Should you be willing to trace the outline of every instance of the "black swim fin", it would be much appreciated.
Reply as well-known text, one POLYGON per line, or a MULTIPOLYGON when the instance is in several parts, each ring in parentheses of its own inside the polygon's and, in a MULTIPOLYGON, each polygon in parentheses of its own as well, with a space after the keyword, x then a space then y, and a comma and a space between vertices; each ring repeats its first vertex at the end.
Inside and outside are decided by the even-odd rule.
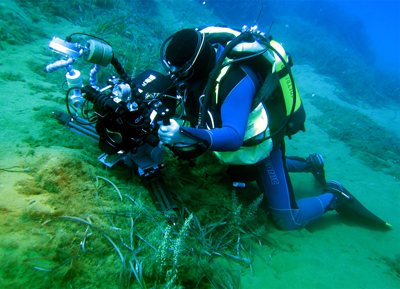
POLYGON ((374 223, 380 225, 391 227, 391 225, 387 223, 378 217, 367 209, 349 192, 339 183, 335 181, 331 181, 326 184, 323 193, 332 193, 336 198, 335 202, 336 202, 334 209, 341 215, 352 217, 356 217, 361 218, 374 223))
MULTIPOLYGON (((286 159, 293 160, 299 162, 305 163, 305 172, 311 172, 317 181, 323 185, 327 184, 325 177, 324 164, 324 160, 322 156, 322 155, 317 154, 313 153, 315 154, 310 154, 308 158, 303 158, 295 156, 286 156, 286 159)), ((297 170, 294 172, 298 172, 297 170)))

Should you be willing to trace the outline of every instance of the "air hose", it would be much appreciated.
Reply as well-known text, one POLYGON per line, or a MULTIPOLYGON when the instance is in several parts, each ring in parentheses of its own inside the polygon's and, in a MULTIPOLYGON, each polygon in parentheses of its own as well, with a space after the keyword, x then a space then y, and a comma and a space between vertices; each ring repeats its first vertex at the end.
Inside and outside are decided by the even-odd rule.
POLYGON ((265 40, 260 42, 260 43, 265 45, 273 51, 280 59, 284 65, 288 72, 290 80, 292 85, 293 97, 293 101, 291 110, 289 115, 285 123, 275 132, 271 135, 263 139, 264 140, 270 139, 282 131, 290 122, 293 116, 296 104, 297 93, 293 75, 291 71, 291 69, 289 65, 282 55, 273 47, 266 41, 265 40))
POLYGON ((221 67, 225 59, 234 47, 238 44, 244 41, 249 41, 253 38, 251 32, 245 31, 231 41, 225 48, 218 60, 214 68, 211 72, 207 84, 202 107, 199 128, 202 129, 207 129, 206 122, 206 117, 208 109, 211 99, 215 85, 216 80, 220 72, 221 67))
MULTIPOLYGON (((209 79, 207 83, 206 90, 204 94, 203 106, 202 107, 199 128, 202 129, 207 129, 206 121, 206 117, 209 106, 215 85, 216 80, 224 63, 225 59, 234 47, 240 43, 244 41, 251 41, 253 37, 252 33, 248 31, 245 31, 231 41, 225 48, 218 60, 213 70, 211 71, 209 79)), ((288 71, 293 90, 293 102, 291 111, 285 123, 275 132, 271 135, 263 139, 264 141, 276 135, 282 131, 290 122, 292 118, 295 108, 297 95, 296 94, 296 89, 294 79, 290 67, 287 62, 279 52, 273 47, 269 43, 266 39, 263 40, 259 39, 262 44, 266 45, 267 48, 273 50, 280 59, 288 71)))

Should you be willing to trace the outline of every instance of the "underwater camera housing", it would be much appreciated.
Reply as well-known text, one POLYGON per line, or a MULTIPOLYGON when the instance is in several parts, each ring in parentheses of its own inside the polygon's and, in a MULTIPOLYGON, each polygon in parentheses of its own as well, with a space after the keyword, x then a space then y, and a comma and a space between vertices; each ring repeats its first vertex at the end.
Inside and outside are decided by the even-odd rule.
POLYGON ((135 165, 141 177, 147 178, 157 173, 158 169, 163 167, 162 162, 166 154, 165 150, 160 144, 157 134, 160 120, 169 125, 169 120, 174 115, 177 102, 176 98, 172 96, 174 84, 169 77, 155 71, 147 70, 133 78, 129 77, 115 57, 110 44, 91 39, 82 44, 70 41, 72 35, 64 40, 56 37, 52 39, 49 46, 51 50, 62 55, 62 59, 46 66, 46 72, 52 72, 62 68, 67 68, 66 78, 69 88, 66 93, 66 102, 69 116, 60 112, 55 113, 56 117, 79 133, 97 140, 103 153, 98 159, 107 166, 111 167, 122 159, 128 167, 135 165), (85 61, 95 64, 89 75, 90 85, 83 86, 80 72, 72 68, 72 64, 81 56, 85 61), (98 87, 96 78, 101 66, 113 65, 120 77, 109 77, 106 87, 98 87))

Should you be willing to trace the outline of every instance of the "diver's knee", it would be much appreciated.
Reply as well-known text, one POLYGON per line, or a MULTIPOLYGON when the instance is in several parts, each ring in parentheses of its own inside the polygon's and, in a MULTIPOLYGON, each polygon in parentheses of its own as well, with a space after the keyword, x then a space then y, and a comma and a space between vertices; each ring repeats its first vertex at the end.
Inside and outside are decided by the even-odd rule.
POLYGON ((298 224, 291 218, 287 218, 280 216, 273 216, 275 223, 280 230, 289 231, 294 230, 298 230, 304 227, 304 225, 298 224))

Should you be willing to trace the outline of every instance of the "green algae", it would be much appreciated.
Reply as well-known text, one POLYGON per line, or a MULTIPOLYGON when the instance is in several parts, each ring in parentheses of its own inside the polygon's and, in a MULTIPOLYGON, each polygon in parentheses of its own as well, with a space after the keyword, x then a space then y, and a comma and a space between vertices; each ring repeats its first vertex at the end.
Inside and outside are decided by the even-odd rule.
POLYGON ((26 81, 23 77, 21 73, 5 72, 1 72, 0 75, 0 79, 4 81, 22 82, 26 82, 26 81))
MULTIPOLYGON (((205 174, 200 175, 196 168, 188 167, 183 187, 174 185, 173 189, 185 200, 190 200, 190 196, 202 194, 201 199, 184 202, 175 225, 170 224, 165 216, 156 210, 149 196, 143 189, 138 178, 131 175, 125 167, 117 167, 111 171, 104 171, 98 163, 90 164, 85 162, 79 150, 65 150, 46 155, 43 151, 26 154, 31 169, 28 180, 18 182, 18 193, 28 198, 29 202, 13 227, 19 231, 25 231, 31 240, 30 245, 23 248, 7 240, 1 250, 8 250, 9 254, 2 256, 5 266, 2 270, 3 283, 11 287, 25 286, 26 282, 30 282, 30 288, 46 287, 61 288, 77 287, 116 288, 118 284, 125 287, 138 281, 132 275, 129 263, 142 265, 141 278, 150 287, 156 284, 161 287, 172 280, 175 285, 182 284, 185 288, 193 287, 201 280, 199 288, 207 288, 210 282, 217 282, 221 277, 212 261, 219 258, 225 258, 231 263, 239 264, 242 269, 248 268, 250 259, 244 250, 251 250, 248 242, 254 238, 262 238, 260 229, 265 222, 265 213, 259 214, 258 205, 254 203, 243 209, 238 204, 239 195, 218 209, 216 204, 221 203, 220 198, 225 198, 224 189, 199 179, 208 178, 205 174), (124 197, 122 202, 115 192, 115 187, 106 182, 96 185, 94 175, 101 175, 112 181, 124 197), (243 248, 238 256, 237 245, 239 235, 243 248), (114 246, 118 247, 123 257, 123 267, 114 246), (189 220, 185 209, 195 212, 189 220), (215 202, 207 199, 207 194, 214 195, 215 202), (165 261, 160 271, 161 255, 165 261), (23 278, 15 279, 21 272, 25 274, 23 278), (164 235, 167 228, 171 230, 171 235, 164 235), (71 216, 71 218, 59 218, 63 216, 71 216), (125 246, 131 247, 134 251, 129 250, 125 246)), ((12 220, 13 211, 3 208, 9 218, 1 220, 3 225, 12 220)), ((210 161, 210 156, 204 156, 202 170, 216 170, 205 165, 210 161)), ((174 173, 175 169, 165 173, 166 180, 174 173)), ((3 234, 10 237, 10 230, 4 230, 3 234)))

